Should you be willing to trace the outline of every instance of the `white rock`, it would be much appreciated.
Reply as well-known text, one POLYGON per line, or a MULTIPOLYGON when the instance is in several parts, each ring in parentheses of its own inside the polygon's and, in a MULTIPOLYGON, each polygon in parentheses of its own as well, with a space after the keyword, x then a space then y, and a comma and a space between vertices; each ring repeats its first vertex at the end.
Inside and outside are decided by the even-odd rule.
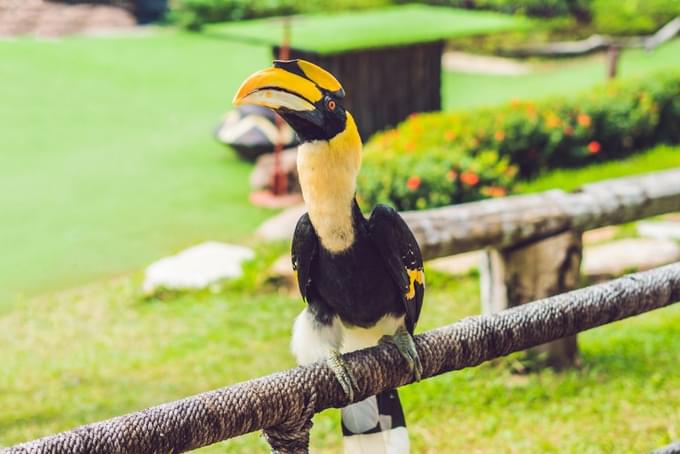
POLYGON ((646 221, 637 223, 637 230, 638 234, 645 237, 659 239, 680 240, 680 222, 662 221, 646 221))
POLYGON ((674 262, 680 260, 680 245, 673 241, 637 238, 639 239, 624 239, 585 248, 582 269, 583 273, 592 277, 607 277, 620 275, 632 270, 642 271, 674 262))
POLYGON ((444 257, 428 261, 425 265, 425 269, 433 269, 446 274, 455 275, 465 275, 479 268, 482 256, 480 251, 473 251, 452 256, 444 257))
POLYGON ((307 211, 304 203, 287 209, 281 213, 264 222, 256 231, 256 236, 262 239, 271 241, 276 240, 291 240, 298 220, 307 211))
POLYGON ((242 246, 226 244, 217 242, 207 242, 191 247, 173 256, 161 259, 147 267, 143 287, 143 291, 149 294, 159 289, 168 289, 179 290, 207 288, 225 279, 236 278, 242 276, 242 262, 254 258, 255 254, 251 249, 242 246))

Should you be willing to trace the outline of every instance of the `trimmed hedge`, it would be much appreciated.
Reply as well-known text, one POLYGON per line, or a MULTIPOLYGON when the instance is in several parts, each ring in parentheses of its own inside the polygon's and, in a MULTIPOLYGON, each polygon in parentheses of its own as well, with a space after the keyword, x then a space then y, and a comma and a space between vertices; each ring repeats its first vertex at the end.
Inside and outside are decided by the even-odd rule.
POLYGON ((325 11, 350 10, 377 7, 393 4, 392 0, 289 0, 171 0, 172 8, 169 17, 171 21, 191 30, 199 30, 204 24, 276 16, 325 11))
MULTIPOLYGON (((530 16, 545 17, 553 17, 569 15, 573 15, 577 17, 589 17, 589 7, 591 0, 421 0, 422 2, 430 4, 463 8, 492 10, 512 14, 521 14, 530 16)), ((410 0, 399 0, 403 3, 408 3, 410 0)))
POLYGON ((572 98, 558 98, 537 102, 516 100, 497 108, 454 113, 434 113, 413 115, 395 129, 377 134, 366 146, 363 169, 359 181, 359 198, 367 207, 379 203, 388 203, 400 209, 421 209, 505 195, 512 187, 517 178, 528 179, 547 169, 582 166, 595 162, 617 159, 658 143, 680 143, 680 73, 654 75, 648 79, 609 83, 572 98))
POLYGON ((591 0, 591 12, 593 25, 599 33, 617 35, 627 35, 650 34, 655 32, 662 26, 680 14, 680 1, 676 0, 591 0))

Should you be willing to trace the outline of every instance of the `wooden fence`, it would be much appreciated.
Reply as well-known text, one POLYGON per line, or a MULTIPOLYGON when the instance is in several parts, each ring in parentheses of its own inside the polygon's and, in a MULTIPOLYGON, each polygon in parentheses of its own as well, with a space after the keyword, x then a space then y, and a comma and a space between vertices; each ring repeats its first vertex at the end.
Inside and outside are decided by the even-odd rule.
MULTIPOLYGON (((581 235, 584 231, 609 225, 620 224, 652 216, 680 210, 680 169, 612 180, 586 185, 577 191, 569 193, 557 190, 531 195, 515 196, 429 210, 402 213, 416 236, 425 257, 429 259, 485 248, 485 258, 481 271, 481 292, 483 313, 493 313, 537 299, 562 293, 578 286, 582 251, 581 235)), ((576 337, 571 337, 539 347, 536 352, 544 354, 547 363, 555 367, 566 367, 573 364, 577 356, 576 337)))

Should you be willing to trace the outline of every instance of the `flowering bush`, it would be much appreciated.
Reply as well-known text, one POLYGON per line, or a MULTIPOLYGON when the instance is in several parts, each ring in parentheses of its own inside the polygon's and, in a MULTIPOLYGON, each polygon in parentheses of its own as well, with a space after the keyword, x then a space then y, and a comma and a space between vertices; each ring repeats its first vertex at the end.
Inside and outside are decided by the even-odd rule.
POLYGON ((543 170, 561 167, 572 167, 618 158, 659 142, 680 142, 680 74, 653 75, 648 79, 612 83, 568 99, 552 99, 539 102, 515 100, 499 108, 453 113, 434 113, 413 115, 395 129, 376 134, 366 146, 363 171, 359 183, 359 196, 367 207, 379 202, 392 204, 399 209, 419 209, 506 195, 517 178, 531 178, 543 170))

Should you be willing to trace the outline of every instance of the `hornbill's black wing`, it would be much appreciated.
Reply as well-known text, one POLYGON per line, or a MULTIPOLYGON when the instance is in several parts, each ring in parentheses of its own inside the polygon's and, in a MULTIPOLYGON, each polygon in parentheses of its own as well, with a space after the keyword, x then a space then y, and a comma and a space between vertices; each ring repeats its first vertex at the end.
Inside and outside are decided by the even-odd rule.
POLYGON ((292 242, 292 264, 297 276, 300 292, 304 300, 308 300, 309 291, 311 283, 311 265, 316 256, 318 248, 318 238, 307 212, 298 220, 292 242))
POLYGON ((420 315, 424 294, 424 279, 423 262, 420 249, 412 233, 405 222, 394 209, 383 205, 378 205, 373 211, 369 220, 369 227, 372 240, 377 247, 386 263, 391 276, 400 289, 406 312, 406 325, 408 330, 411 334, 420 315))

